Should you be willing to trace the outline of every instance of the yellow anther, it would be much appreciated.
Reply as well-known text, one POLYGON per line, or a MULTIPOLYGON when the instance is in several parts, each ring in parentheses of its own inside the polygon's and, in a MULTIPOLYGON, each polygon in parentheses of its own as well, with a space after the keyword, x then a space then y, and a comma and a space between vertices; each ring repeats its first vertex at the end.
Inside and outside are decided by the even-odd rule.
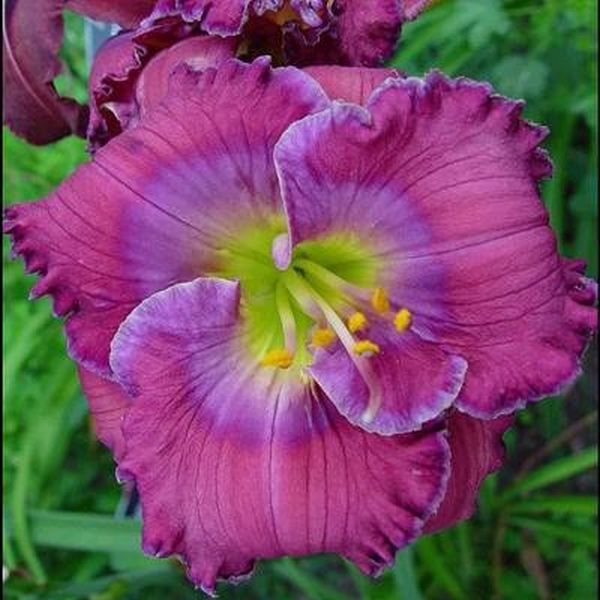
POLYGON ((282 368, 288 368, 292 363, 294 358, 293 354, 286 349, 276 349, 274 350, 268 351, 260 362, 261 365, 266 366, 272 366, 282 368))
POLYGON ((364 330, 368 323, 366 316, 361 312, 355 312, 348 318, 347 323, 348 328, 350 332, 354 333, 364 330))
POLYGON ((336 338, 335 333, 331 329, 327 328, 318 328, 313 331, 311 341, 312 345, 319 348, 324 348, 330 346, 336 338))
POLYGON ((373 293, 371 299, 371 303, 373 307, 378 313, 382 314, 387 312, 390 308, 390 303, 387 294, 383 288, 376 288, 373 293))
POLYGON ((410 327, 412 320, 412 314, 407 308, 403 308, 397 312, 394 318, 394 324, 398 332, 402 332, 406 331, 410 327))
POLYGON ((369 340, 361 340, 354 343, 353 348, 354 353, 361 355, 371 356, 371 355, 379 353, 380 349, 377 344, 369 340))

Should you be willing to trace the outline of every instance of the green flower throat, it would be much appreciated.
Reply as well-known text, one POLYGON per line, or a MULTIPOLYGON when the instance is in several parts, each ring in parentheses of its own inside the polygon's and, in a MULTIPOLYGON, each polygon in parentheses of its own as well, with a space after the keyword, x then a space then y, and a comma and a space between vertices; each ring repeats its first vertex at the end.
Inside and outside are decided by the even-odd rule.
POLYGON ((244 325, 245 345, 262 366, 284 368, 308 366, 313 362, 313 350, 330 346, 338 339, 356 357, 369 357, 379 352, 379 346, 367 337, 370 314, 385 316, 388 312, 397 330, 402 331, 410 326, 410 314, 405 308, 393 315, 385 289, 376 286, 385 263, 363 240, 346 232, 300 243, 294 249, 290 265, 284 270, 277 268, 273 256, 273 243, 287 230, 282 219, 274 219, 244 229, 235 241, 221 245, 219 265, 214 275, 241 281, 241 315, 244 325))

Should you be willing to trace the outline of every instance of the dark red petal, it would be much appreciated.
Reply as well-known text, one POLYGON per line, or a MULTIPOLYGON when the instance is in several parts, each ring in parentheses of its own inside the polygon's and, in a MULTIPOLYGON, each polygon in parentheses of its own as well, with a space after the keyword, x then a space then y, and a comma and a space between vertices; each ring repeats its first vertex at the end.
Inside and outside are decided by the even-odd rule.
POLYGON ((156 0, 66 0, 66 8, 74 11, 98 21, 103 21, 118 24, 126 28, 131 28, 136 26, 144 18, 149 15, 156 0))
POLYGON ((87 108, 78 104, 75 100, 58 96, 52 81, 62 71, 58 55, 63 35, 62 0, 6 0, 4 8, 3 39, 3 79, 4 83, 3 98, 3 121, 16 134, 37 145, 47 144, 73 133, 84 136, 87 122, 87 108))
POLYGON ((505 451, 502 436, 513 424, 515 416, 511 415, 488 421, 480 420, 454 410, 448 417, 449 440, 451 453, 451 469, 446 494, 437 512, 430 518, 425 527, 425 532, 430 533, 446 528, 471 516, 475 509, 475 505, 480 487, 487 475, 499 469, 504 459, 505 451))

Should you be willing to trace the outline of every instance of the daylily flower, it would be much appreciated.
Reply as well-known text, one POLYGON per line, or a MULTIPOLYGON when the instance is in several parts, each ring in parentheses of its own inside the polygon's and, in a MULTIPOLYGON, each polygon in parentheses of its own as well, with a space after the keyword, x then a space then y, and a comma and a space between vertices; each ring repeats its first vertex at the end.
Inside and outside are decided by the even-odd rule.
POLYGON ((143 77, 152 81, 152 90, 164 87, 167 66, 184 60, 196 68, 219 65, 223 54, 251 57, 269 52, 277 55, 282 63, 293 64, 333 63, 378 66, 393 53, 403 22, 415 18, 428 2, 423 0, 400 2, 393 0, 197 0, 138 0, 123 2, 108 0, 12 0, 6 3, 3 35, 4 99, 4 122, 17 134, 35 144, 46 144, 72 133, 85 137, 89 110, 72 99, 58 96, 52 82, 62 69, 58 56, 63 34, 62 9, 67 8, 97 20, 117 23, 126 29, 105 45, 93 68, 90 84, 91 121, 88 132, 93 150, 137 120, 141 101, 136 90, 146 87, 138 81, 143 77), (162 64, 159 70, 156 65, 158 55, 162 64), (199 39, 209 37, 213 40, 205 43, 199 39), (147 64, 149 73, 143 75, 147 64))
POLYGON ((579 374, 581 353, 597 324, 595 283, 585 277, 583 263, 560 258, 537 187, 539 179, 550 174, 550 162, 539 146, 547 131, 520 119, 521 104, 496 96, 488 85, 431 73, 424 80, 391 76, 389 71, 328 67, 272 69, 262 57, 249 65, 231 59, 200 74, 186 67, 175 70, 165 98, 127 131, 112 140, 46 199, 8 208, 5 226, 28 270, 42 274, 31 295, 52 294, 56 313, 65 317, 69 353, 77 361, 101 438, 114 449, 120 479, 135 481, 142 502, 144 551, 157 556, 180 554, 194 583, 212 594, 217 578, 237 579, 250 573, 256 559, 336 551, 373 576, 393 561, 395 552, 426 531, 435 531, 469 515, 481 480, 502 461, 501 437, 515 409, 564 387, 579 374))

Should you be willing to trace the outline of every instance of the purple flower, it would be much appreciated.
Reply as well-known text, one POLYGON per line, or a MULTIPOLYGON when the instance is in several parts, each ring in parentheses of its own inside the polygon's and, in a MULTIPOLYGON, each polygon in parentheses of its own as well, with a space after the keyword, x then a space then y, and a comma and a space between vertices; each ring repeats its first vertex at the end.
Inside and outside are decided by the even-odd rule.
POLYGON ((521 104, 496 96, 488 85, 431 73, 424 80, 398 77, 392 71, 327 67, 272 69, 262 57, 248 66, 233 59, 200 73, 181 66, 171 77, 165 99, 140 116, 137 124, 108 143, 46 200, 8 208, 5 227, 29 270, 42 274, 31 295, 52 294, 56 314, 64 316, 70 355, 78 362, 100 438, 114 450, 120 479, 134 480, 143 503, 143 550, 156 556, 181 555, 193 582, 211 594, 217 578, 236 579, 250 573, 257 558, 339 552, 373 576, 392 562, 396 551, 425 531, 436 531, 470 515, 480 481, 502 461, 501 437, 516 409, 564 387, 578 375, 581 355, 597 323, 595 283, 584 277, 584 263, 559 257, 537 183, 551 172, 549 159, 538 147, 547 131, 520 119, 521 104))

